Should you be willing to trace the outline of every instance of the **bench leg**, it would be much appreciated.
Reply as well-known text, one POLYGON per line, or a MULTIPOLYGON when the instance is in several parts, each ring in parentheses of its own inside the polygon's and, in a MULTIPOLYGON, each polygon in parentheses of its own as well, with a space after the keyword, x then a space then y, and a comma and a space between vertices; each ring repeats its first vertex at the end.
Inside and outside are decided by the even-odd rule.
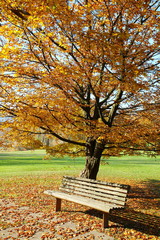
POLYGON ((109 223, 109 213, 103 213, 103 228, 107 228, 109 226, 108 221, 109 223))
POLYGON ((56 212, 61 210, 61 199, 57 198, 56 199, 56 212))

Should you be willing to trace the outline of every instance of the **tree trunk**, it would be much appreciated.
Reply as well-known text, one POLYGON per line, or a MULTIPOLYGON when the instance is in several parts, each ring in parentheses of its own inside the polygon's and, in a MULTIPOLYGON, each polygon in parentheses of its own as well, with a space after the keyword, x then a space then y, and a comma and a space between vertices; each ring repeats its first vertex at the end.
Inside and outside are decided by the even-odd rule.
POLYGON ((86 162, 85 167, 80 176, 81 177, 92 179, 96 179, 99 169, 100 161, 105 145, 104 143, 96 141, 97 140, 90 140, 86 150, 86 162))

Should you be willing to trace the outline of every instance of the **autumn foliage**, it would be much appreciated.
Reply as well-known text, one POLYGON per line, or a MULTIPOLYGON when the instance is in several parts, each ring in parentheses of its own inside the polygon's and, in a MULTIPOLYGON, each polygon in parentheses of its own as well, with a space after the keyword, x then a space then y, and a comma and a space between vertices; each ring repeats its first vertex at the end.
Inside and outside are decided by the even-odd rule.
POLYGON ((140 153, 143 149, 149 153, 158 153, 160 138, 159 104, 158 55, 158 0, 146 0, 87 0, 33 0, 18 0, 14 1, 6 0, 1 0, 0 4, 1 16, 0 34, 1 38, 1 49, 0 56, 1 60, 0 77, 0 110, 2 117, 7 117, 0 126, 1 131, 7 131, 4 136, 4 143, 18 141, 25 145, 33 143, 36 138, 36 146, 43 143, 37 141, 36 135, 44 134, 49 138, 59 139, 55 148, 47 148, 53 154, 59 152, 63 154, 72 153, 82 154, 84 150, 87 157, 86 164, 82 177, 96 178, 99 166, 99 162, 102 154, 111 155, 140 153))

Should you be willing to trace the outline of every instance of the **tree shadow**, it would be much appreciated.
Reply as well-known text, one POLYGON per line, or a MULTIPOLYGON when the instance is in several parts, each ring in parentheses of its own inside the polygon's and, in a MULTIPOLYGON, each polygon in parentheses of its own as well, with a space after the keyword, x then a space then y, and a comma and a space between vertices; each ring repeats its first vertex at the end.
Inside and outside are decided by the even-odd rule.
POLYGON ((151 199, 156 198, 160 198, 160 180, 156 180, 152 179, 150 180, 144 181, 136 185, 131 187, 131 190, 129 195, 130 199, 131 197, 136 198, 149 198, 151 199))
POLYGON ((151 180, 144 181, 136 185, 132 186, 128 197, 128 204, 130 207, 134 209, 132 206, 137 207, 140 209, 144 209, 147 210, 151 209, 160 210, 160 181, 158 180, 151 179, 151 180))

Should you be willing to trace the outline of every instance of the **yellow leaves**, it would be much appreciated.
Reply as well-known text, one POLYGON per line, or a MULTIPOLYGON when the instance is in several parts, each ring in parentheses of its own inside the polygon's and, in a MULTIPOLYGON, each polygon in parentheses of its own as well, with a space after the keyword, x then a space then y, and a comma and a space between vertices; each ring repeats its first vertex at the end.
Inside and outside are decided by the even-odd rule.
POLYGON ((119 33, 118 32, 115 32, 111 35, 115 37, 119 36, 119 33))
POLYGON ((151 127, 153 123, 152 122, 147 116, 145 117, 146 116, 142 116, 142 117, 138 119, 138 122, 142 125, 144 126, 151 127))
POLYGON ((32 15, 28 17, 28 21, 27 21, 26 25, 32 25, 33 28, 42 28, 43 30, 44 24, 42 18, 43 17, 36 16, 32 16, 32 15))
POLYGON ((85 154, 84 150, 83 148, 79 146, 75 146, 72 144, 66 143, 62 143, 59 141, 55 142, 53 142, 52 147, 47 147, 46 149, 48 156, 52 156, 51 155, 59 157, 63 157, 64 155, 64 154, 72 157, 76 156, 76 157, 80 156, 84 156, 85 154))
POLYGON ((104 143, 102 142, 106 140, 106 136, 100 136, 99 138, 98 136, 97 142, 102 143, 104 143))
POLYGON ((48 38, 49 37, 52 37, 54 35, 52 34, 54 33, 51 32, 47 33, 48 38))
POLYGON ((102 21, 102 25, 105 24, 110 25, 111 23, 109 19, 106 19, 102 21))
POLYGON ((88 3, 83 6, 86 8, 90 8, 92 6, 91 3, 88 2, 88 3))
POLYGON ((25 148, 26 149, 32 149, 32 150, 36 149, 40 149, 43 145, 41 141, 33 138, 27 138, 23 141, 21 141, 21 146, 25 148))
MULTIPOLYGON (((146 87, 147 86, 147 77, 148 71, 156 72, 156 64, 152 64, 154 58, 148 59, 156 49, 158 45, 158 39, 156 31, 156 26, 153 20, 155 16, 146 20, 144 24, 140 23, 137 16, 147 16, 147 10, 144 12, 145 6, 141 0, 137 2, 127 0, 123 6, 122 12, 122 1, 107 1, 107 8, 103 0, 95 1, 90 1, 85 5, 80 5, 79 2, 69 2, 68 7, 65 0, 47 1, 36 0, 34 1, 27 0, 7 1, 1 0, 0 5, 3 12, 4 25, 0 27, 0 34, 4 39, 4 46, 2 46, 0 56, 2 60, 2 74, 1 79, 5 85, 5 89, 7 93, 7 98, 3 90, 5 96, 4 101, 15 107, 18 115, 16 129, 22 125, 24 130, 28 130, 32 126, 37 127, 44 126, 67 138, 84 140, 87 137, 93 135, 100 141, 104 140, 102 136, 108 137, 109 141, 117 144, 123 141, 123 137, 135 143, 138 135, 139 126, 145 127, 140 121, 136 121, 137 128, 132 121, 128 122, 125 118, 125 114, 132 118, 136 104, 148 104, 148 100, 143 99, 143 103, 139 100, 142 97, 137 93, 144 88, 149 94, 150 89, 146 87), (126 109, 121 115, 121 107, 115 114, 115 125, 112 126, 113 132, 108 133, 108 126, 101 120, 97 120, 102 114, 107 124, 107 117, 113 109, 114 103, 116 103, 116 88, 119 87, 124 91, 124 100, 128 99, 124 104, 120 101, 122 109, 126 109), (24 17, 26 12, 27 20, 24 21, 15 14, 20 14, 24 17), (147 71, 145 71, 147 64, 151 65, 147 71), (130 98, 128 94, 134 95, 136 98, 130 98), (10 4, 15 11, 9 10, 10 4), (129 127, 123 128, 125 124, 129 127), (100 109, 96 109, 98 105, 100 109)), ((144 122, 146 126, 154 126, 149 122, 144 122)), ((150 100, 154 101, 158 90, 150 100)), ((143 129, 142 133, 146 133, 146 129, 143 129)))

